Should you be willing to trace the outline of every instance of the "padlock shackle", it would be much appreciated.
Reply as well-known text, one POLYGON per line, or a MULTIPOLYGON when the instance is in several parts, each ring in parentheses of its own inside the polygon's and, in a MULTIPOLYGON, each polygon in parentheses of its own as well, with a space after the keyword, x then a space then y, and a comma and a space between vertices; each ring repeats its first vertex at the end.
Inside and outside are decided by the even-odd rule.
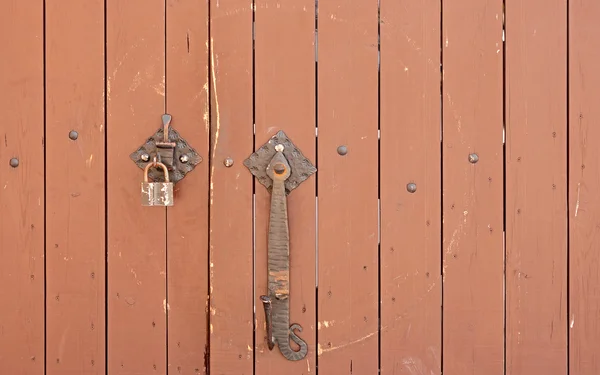
POLYGON ((149 162, 146 166, 144 170, 144 182, 147 183, 148 181, 148 173, 150 168, 154 166, 157 166, 163 169, 165 178, 165 182, 168 183, 170 182, 168 169, 166 165, 160 162, 154 161, 153 162, 149 162))

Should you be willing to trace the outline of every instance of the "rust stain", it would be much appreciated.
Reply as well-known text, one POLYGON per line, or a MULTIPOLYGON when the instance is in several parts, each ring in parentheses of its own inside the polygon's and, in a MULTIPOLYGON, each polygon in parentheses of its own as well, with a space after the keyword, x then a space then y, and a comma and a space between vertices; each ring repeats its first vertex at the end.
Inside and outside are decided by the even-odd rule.
POLYGON ((283 270, 281 271, 270 271, 269 274, 275 281, 288 281, 289 279, 289 270, 283 270))

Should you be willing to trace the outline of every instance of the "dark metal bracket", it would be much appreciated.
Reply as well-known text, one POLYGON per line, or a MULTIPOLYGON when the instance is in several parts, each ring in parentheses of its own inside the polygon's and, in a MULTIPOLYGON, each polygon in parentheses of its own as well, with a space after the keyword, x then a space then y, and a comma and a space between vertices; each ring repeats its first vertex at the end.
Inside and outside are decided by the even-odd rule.
MULTIPOLYGON (((147 164, 153 162, 154 158, 159 162, 165 165, 169 172, 170 182, 176 183, 185 177, 186 174, 190 172, 202 161, 202 157, 183 139, 177 131, 171 127, 172 116, 165 113, 162 117, 162 126, 135 151, 129 156, 139 168, 144 170, 147 164)), ((153 169, 149 172, 149 177, 156 182, 165 182, 164 175, 161 170, 153 169)))
POLYGON ((267 343, 270 351, 277 344, 282 354, 286 359, 294 361, 301 360, 307 355, 308 349, 306 342, 296 335, 296 331, 302 332, 302 327, 295 323, 290 325, 289 308, 289 254, 290 250, 287 202, 287 195, 317 171, 314 166, 291 141, 283 131, 279 131, 264 145, 244 161, 245 165, 261 184, 267 188, 271 194, 271 203, 268 236, 268 294, 260 297, 264 309, 267 329, 267 343), (294 341, 300 348, 299 352, 291 349, 290 340, 294 341))

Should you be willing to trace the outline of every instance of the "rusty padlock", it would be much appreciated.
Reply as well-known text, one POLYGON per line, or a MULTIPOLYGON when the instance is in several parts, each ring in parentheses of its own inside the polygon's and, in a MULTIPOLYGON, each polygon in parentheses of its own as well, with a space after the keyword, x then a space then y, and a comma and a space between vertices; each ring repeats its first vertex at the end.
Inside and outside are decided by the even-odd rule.
POLYGON ((141 184, 141 200, 142 206, 173 206, 173 184, 169 179, 169 173, 165 164, 158 162, 155 160, 147 164, 144 170, 144 180, 141 184), (148 182, 148 172, 151 167, 159 167, 163 170, 165 178, 165 182, 148 182))

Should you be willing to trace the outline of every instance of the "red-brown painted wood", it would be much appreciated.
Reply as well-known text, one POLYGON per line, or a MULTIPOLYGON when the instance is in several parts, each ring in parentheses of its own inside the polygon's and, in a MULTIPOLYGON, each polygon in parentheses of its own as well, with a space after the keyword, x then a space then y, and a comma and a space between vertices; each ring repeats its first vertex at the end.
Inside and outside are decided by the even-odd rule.
POLYGON ((199 154, 204 160, 174 186, 175 205, 167 209, 167 296, 163 307, 168 317, 168 368, 170 373, 185 375, 206 374, 205 355, 207 348, 208 261, 208 206, 209 141, 208 112, 208 3, 199 1, 167 1, 166 16, 166 112, 173 116, 171 125, 199 154))
POLYGON ((380 161, 381 233, 380 275, 381 279, 381 374, 441 374, 441 298, 442 282, 440 261, 441 199, 440 129, 441 125, 440 80, 440 2, 381 2, 381 89, 380 102, 381 152, 380 161), (416 192, 409 191, 409 183, 416 184, 416 192))
POLYGON ((599 242, 598 231, 600 227, 600 201, 598 193, 600 186, 600 165, 599 161, 600 133, 596 125, 600 119, 600 113, 597 102, 600 92, 600 75, 597 69, 597 62, 600 58, 600 41, 596 36, 598 32, 598 18, 600 14, 600 2, 588 1, 569 2, 569 99, 570 114, 569 119, 569 214, 570 225, 569 246, 570 271, 569 275, 570 309, 568 316, 569 333, 569 375, 594 375, 600 373, 600 359, 598 349, 600 345, 600 326, 597 319, 600 303, 596 297, 600 294, 599 242))
POLYGON ((43 375, 45 358, 44 337, 45 326, 44 321, 44 222, 45 194, 44 177, 44 55, 43 1, 10 0, 3 2, 0 14, 0 48, 4 51, 0 63, 0 112, 3 116, 0 125, 0 296, 3 302, 0 306, 0 372, 8 374, 43 375), (16 157, 19 161, 18 168, 12 168, 9 161, 16 157))
POLYGON ((481 374, 500 375, 504 374, 504 283, 503 214, 504 210, 503 191, 503 81, 502 0, 469 1, 443 2, 442 60, 443 64, 443 141, 442 145, 443 165, 443 204, 442 269, 443 291, 443 375, 481 374), (470 154, 477 154, 478 162, 470 163, 470 154))
POLYGON ((337 1, 319 2, 318 37, 318 313, 318 370, 321 375, 338 374, 376 374, 378 370, 378 318, 379 313, 378 280, 379 269, 378 258, 378 7, 377 1, 337 1), (343 145, 347 147, 347 154, 341 157, 336 150, 343 145))
POLYGON ((513 1, 506 1, 506 229, 506 375, 544 374, 549 375, 563 375, 568 372, 567 363, 567 257, 567 99, 566 32, 567 28, 566 1, 513 1))
POLYGON ((210 193, 208 197, 210 204, 210 374, 252 375, 254 358, 253 341, 253 213, 252 176, 243 164, 243 160, 253 152, 252 71, 252 9, 247 1, 236 0, 232 1, 211 1, 210 44, 210 80, 207 88, 210 96, 210 129, 211 133, 210 156, 210 193), (234 164, 227 168, 224 162, 229 157, 234 164))
POLYGON ((167 372, 167 344, 165 304, 166 294, 166 207, 142 207, 140 201, 140 185, 143 180, 143 171, 128 157, 162 125, 161 117, 165 110, 165 0, 131 1, 107 1, 107 156, 108 242, 108 289, 107 293, 108 315, 108 372, 114 375, 144 373, 163 375, 167 372))
POLYGON ((105 374, 105 258, 105 188, 105 82, 104 59, 104 1, 84 2, 68 0, 46 3, 46 258, 46 374, 105 374), (68 137, 71 131, 77 131, 77 139, 73 140, 68 137))

